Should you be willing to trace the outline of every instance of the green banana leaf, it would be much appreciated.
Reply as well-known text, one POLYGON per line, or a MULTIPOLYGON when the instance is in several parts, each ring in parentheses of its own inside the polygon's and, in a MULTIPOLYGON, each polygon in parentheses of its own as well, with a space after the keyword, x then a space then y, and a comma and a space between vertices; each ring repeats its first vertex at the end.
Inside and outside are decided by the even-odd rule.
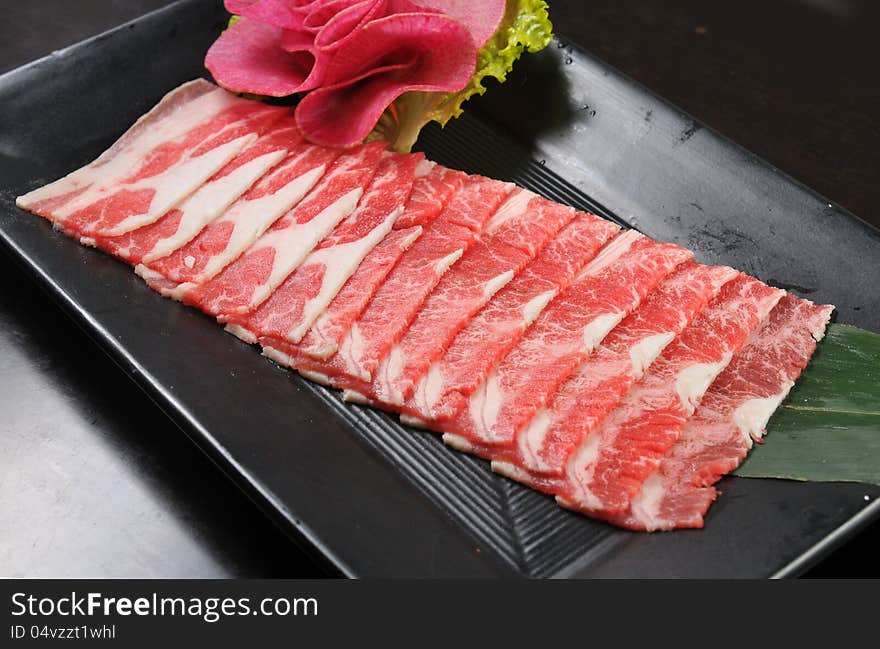
POLYGON ((816 481, 847 481, 880 484, 880 335, 847 325, 831 324, 808 367, 803 373, 786 400, 769 422, 764 443, 755 447, 734 475, 816 481))

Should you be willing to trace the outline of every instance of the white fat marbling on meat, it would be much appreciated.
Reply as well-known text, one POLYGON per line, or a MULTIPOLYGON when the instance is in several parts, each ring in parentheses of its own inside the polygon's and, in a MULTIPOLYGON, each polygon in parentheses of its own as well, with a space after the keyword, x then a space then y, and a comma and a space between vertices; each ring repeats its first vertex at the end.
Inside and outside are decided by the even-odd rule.
POLYGON ((134 267, 134 272, 148 283, 152 281, 161 281, 166 279, 165 276, 143 264, 139 264, 134 267))
POLYGON ((456 434, 446 433, 442 435, 442 441, 446 444, 459 451, 464 452, 470 452, 473 448, 472 444, 468 439, 456 434))
POLYGON ((443 393, 444 381, 439 362, 432 363, 425 375, 420 381, 415 393, 414 397, 420 405, 419 409, 423 412, 430 412, 438 402, 443 393))
POLYGON ((342 397, 343 401, 364 405, 372 405, 372 400, 362 393, 358 391, 350 389, 345 389, 342 393, 342 397))
POLYGON ((632 365, 633 376, 638 380, 664 349, 675 337, 675 332, 665 332, 649 336, 640 341, 630 349, 629 354, 632 365))
POLYGON ((480 437, 489 440, 493 438, 493 430, 504 401, 504 393, 501 387, 497 371, 493 370, 481 386, 474 392, 469 401, 469 412, 476 429, 480 431, 480 437))
POLYGON ((360 360, 364 351, 364 340, 358 323, 355 322, 342 342, 337 353, 345 360, 348 367, 358 378, 366 382, 372 381, 369 373, 360 369, 360 360))
POLYGON ((189 242, 207 225, 227 209, 234 201, 286 155, 286 151, 282 149, 258 157, 242 165, 223 177, 204 185, 177 207, 182 214, 176 232, 172 235, 159 240, 143 258, 145 264, 166 256, 189 242))
POLYGON ((493 472, 517 481, 528 484, 530 481, 530 477, 528 473, 519 467, 509 462, 497 461, 492 461, 490 465, 493 472))
POLYGON ((680 371, 675 379, 675 389, 681 402, 682 406, 689 415, 693 413, 704 393, 719 374, 729 362, 731 356, 728 352, 721 361, 714 363, 701 363, 692 365, 680 371))
POLYGON ((462 255, 464 253, 464 249, 457 249, 438 261, 435 266, 437 275, 443 275, 462 255))
POLYGON ((593 319, 583 330, 582 335, 582 339, 585 349, 590 351, 594 349, 608 333, 612 329, 621 321, 626 314, 623 312, 604 314, 593 319))
POLYGON ((260 241, 260 246, 271 246, 276 250, 270 274, 264 283, 256 287, 252 295, 249 306, 254 308, 263 302, 300 263, 312 248, 323 238, 344 218, 354 210, 363 192, 363 188, 357 188, 348 192, 306 223, 267 233, 260 241))
POLYGON ((381 394, 385 401, 390 404, 399 406, 403 404, 403 397, 399 390, 394 387, 400 376, 404 368, 406 359, 402 346, 398 343, 393 346, 385 357, 380 362, 375 372, 374 382, 380 386, 376 394, 381 394))
POLYGON ((436 165, 436 163, 427 159, 423 159, 417 164, 415 171, 415 177, 418 178, 423 177, 428 175, 436 165))
POLYGON ((655 471, 642 484, 639 492, 631 502, 631 513, 634 518, 644 524, 648 530, 656 529, 660 523, 659 518, 659 509, 665 494, 663 479, 659 472, 655 471))
POLYGON ((542 408, 527 425, 523 433, 517 436, 518 447, 524 464, 527 469, 538 472, 544 472, 549 471, 551 467, 542 459, 540 452, 543 447, 545 439, 553 421, 550 413, 547 408, 542 408))
POLYGON ((752 439, 759 439, 763 436, 765 428, 771 416, 785 398, 793 384, 789 383, 784 390, 778 394, 763 398, 753 398, 740 405, 734 412, 732 417, 735 424, 751 447, 752 439))
POLYGON ((581 270, 576 279, 577 282, 586 277, 596 275, 615 262, 630 249, 635 242, 645 237, 634 230, 628 230, 615 238, 602 249, 596 257, 581 270))
POLYGON ((327 386, 332 386, 333 381, 328 375, 314 370, 298 369, 298 373, 304 378, 316 383, 327 386))
POLYGON ((577 497, 572 501, 591 507, 598 508, 601 504, 600 500, 589 490, 588 486, 592 480, 600 453, 602 436, 596 430, 583 441, 567 463, 566 468, 570 483, 578 492, 577 497))
POLYGON ((262 349, 262 355, 280 365, 286 367, 292 367, 292 358, 287 354, 270 346, 264 346, 262 349))
POLYGON ((245 250, 250 247, 269 226, 288 210, 298 203, 323 175, 325 170, 325 165, 320 165, 291 181, 277 191, 253 200, 237 202, 218 221, 232 221, 235 227, 224 251, 211 257, 204 268, 195 280, 193 284, 201 284, 212 278, 238 257, 245 250))
POLYGON ((171 166, 168 170, 160 174, 124 186, 128 191, 136 191, 147 188, 154 189, 155 193, 146 212, 139 214, 132 214, 113 226, 99 231, 104 236, 118 236, 154 222, 197 188, 245 148, 256 140, 257 135, 249 134, 217 147, 199 156, 171 166))
POLYGON ((526 326, 530 325, 538 316, 550 301, 555 297, 557 292, 554 288, 536 296, 527 302, 522 309, 523 319, 526 326))
POLYGON ((536 195, 528 190, 524 189, 518 189, 513 192, 497 210, 484 227, 482 236, 486 236, 490 235, 501 226, 508 221, 514 218, 522 217, 526 212, 529 204, 536 195))
POLYGON ((395 221, 403 211, 403 207, 398 207, 388 214, 381 224, 360 239, 314 251, 304 260, 303 265, 320 264, 325 266, 321 287, 317 295, 305 303, 299 324, 286 334, 287 339, 294 343, 300 342, 319 315, 324 311, 338 292, 355 271, 366 256, 390 231, 395 221))
POLYGON ((15 203, 25 208, 37 202, 86 187, 82 193, 54 211, 53 218, 62 222, 71 214, 93 203, 136 171, 143 163, 144 155, 166 143, 179 139, 195 127, 212 119, 222 111, 241 100, 218 88, 214 88, 174 108, 173 115, 165 115, 156 121, 154 115, 164 110, 167 102, 174 103, 173 97, 190 91, 196 81, 182 86, 168 94, 157 106, 143 116, 113 145, 93 162, 52 183, 19 197, 15 203), (149 128, 145 128, 140 125, 150 121, 149 128))
POLYGON ((427 422, 423 419, 418 417, 405 414, 401 414, 399 419, 400 419, 401 424, 408 426, 415 427, 424 427, 427 422))
POLYGON ((253 332, 246 328, 235 324, 227 324, 224 329, 229 333, 249 344, 253 344, 257 342, 257 337, 253 332))
POLYGON ((488 301, 490 299, 514 277, 514 270, 509 270, 487 281, 483 289, 483 297, 484 301, 488 301))

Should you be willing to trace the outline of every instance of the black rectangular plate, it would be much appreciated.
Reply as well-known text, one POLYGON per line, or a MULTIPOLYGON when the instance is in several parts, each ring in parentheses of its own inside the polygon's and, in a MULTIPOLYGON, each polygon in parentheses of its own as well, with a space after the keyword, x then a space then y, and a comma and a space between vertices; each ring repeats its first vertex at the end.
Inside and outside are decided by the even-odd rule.
MULTIPOLYGON (((432 434, 406 429, 381 412, 342 403, 337 395, 273 365, 204 316, 153 293, 125 265, 101 253, 76 244, 13 205, 16 196, 87 163, 172 87, 203 74, 202 56, 228 18, 217 1, 185 0, 0 77, 0 239, 6 248, 150 397, 238 484, 287 531, 346 576, 762 576, 798 574, 879 514, 877 486, 727 478, 702 530, 649 535, 629 533, 558 509, 549 498, 490 473, 487 463, 449 450, 432 434)), ((468 114, 445 129, 427 128, 419 145, 434 159, 450 166, 515 181, 545 195, 633 226, 652 236, 692 247, 702 261, 727 263, 813 299, 838 304, 841 321, 880 329, 878 232, 707 129, 594 58, 559 41, 539 55, 523 57, 510 81, 471 104, 468 114)))

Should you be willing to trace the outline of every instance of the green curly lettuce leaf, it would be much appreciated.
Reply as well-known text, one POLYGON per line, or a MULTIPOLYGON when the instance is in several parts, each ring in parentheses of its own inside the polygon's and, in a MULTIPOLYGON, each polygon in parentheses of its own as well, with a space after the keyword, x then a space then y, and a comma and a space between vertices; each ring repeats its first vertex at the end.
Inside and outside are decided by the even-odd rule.
POLYGON ((463 111, 462 104, 473 95, 481 95, 487 90, 482 81, 491 76, 501 82, 505 81, 514 63, 525 50, 536 52, 546 47, 552 40, 552 25, 549 19, 546 0, 508 0, 505 15, 497 31, 477 54, 476 73, 465 88, 455 93, 425 92, 409 92, 402 95, 387 109, 367 139, 384 139, 391 143, 393 149, 404 152, 410 151, 422 128, 433 120, 444 126, 451 118, 459 116, 463 111))

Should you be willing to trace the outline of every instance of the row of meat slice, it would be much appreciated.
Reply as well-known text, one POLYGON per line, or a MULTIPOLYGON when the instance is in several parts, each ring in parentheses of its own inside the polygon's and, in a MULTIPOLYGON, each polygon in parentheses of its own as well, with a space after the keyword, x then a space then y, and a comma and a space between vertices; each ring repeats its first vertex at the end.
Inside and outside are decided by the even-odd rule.
POLYGON ((717 493, 712 484, 740 463, 810 358, 830 316, 832 307, 814 305, 727 267, 702 266, 686 249, 657 241, 505 183, 444 168, 416 155, 391 154, 380 141, 341 151, 305 143, 287 110, 235 97, 201 80, 172 91, 93 163, 17 199, 20 206, 51 220, 60 230, 129 262, 156 291, 207 311, 243 340, 261 345, 265 355, 315 381, 344 390, 345 398, 400 413, 402 422, 438 431, 449 445, 490 459, 493 470, 553 495, 562 506, 635 530, 699 527, 717 493))

